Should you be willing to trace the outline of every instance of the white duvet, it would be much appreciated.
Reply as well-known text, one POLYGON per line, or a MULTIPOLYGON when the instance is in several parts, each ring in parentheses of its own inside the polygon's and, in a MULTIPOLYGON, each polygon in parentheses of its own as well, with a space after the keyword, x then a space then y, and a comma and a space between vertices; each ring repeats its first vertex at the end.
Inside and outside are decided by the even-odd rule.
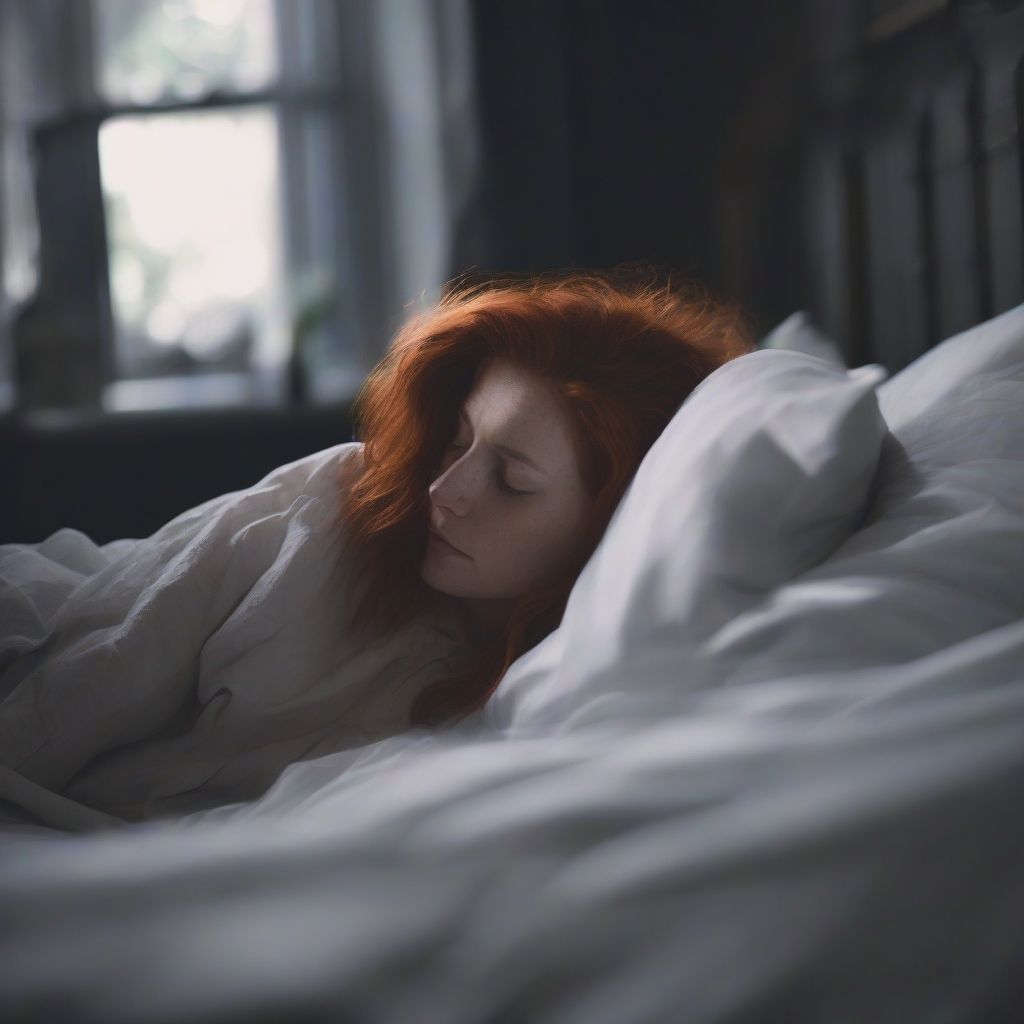
MULTIPOLYGON (((19 645, 6 619, 0 660, 6 707, 52 715, 73 751, 23 740, 47 732, 23 717, 0 750, 11 821, 0 833, 0 1012, 43 1019, 136 1022, 174 1020, 535 1021, 1012 1021, 1024 995, 1024 817, 1024 308, 951 340, 888 382, 879 367, 850 371, 797 351, 754 352, 716 371, 687 401, 649 454, 575 589, 560 628, 514 664, 486 709, 451 732, 404 732, 358 744, 331 734, 335 749, 247 779, 263 795, 219 804, 215 792, 153 820, 122 824, 108 818, 136 782, 117 772, 120 728, 165 729, 178 706, 151 707, 172 678, 189 698, 231 665, 200 643, 198 664, 172 644, 160 648, 168 672, 149 671, 147 699, 133 703, 131 673, 164 634, 119 633, 91 601, 74 616, 83 659, 97 636, 119 638, 89 678, 49 669, 46 646, 19 645), (40 695, 78 692, 83 703, 70 718, 40 695), (76 762, 84 756, 93 787, 75 789, 76 762), (92 749, 107 751, 107 774, 88 766, 92 749)), ((245 668, 228 687, 239 706, 287 707, 326 663, 338 695, 349 678, 395 679, 403 673, 345 674, 331 644, 289 676, 257 610, 274 604, 278 577, 318 536, 294 525, 331 450, 285 468, 303 500, 250 518, 283 542, 257 546, 267 564, 253 565, 240 547, 239 601, 210 605, 209 636, 230 635, 245 668), (244 641, 247 620, 263 625, 244 641)), ((86 588, 100 561, 23 572, 34 560, 22 549, 17 588, 10 586, 11 548, 0 549, 7 610, 43 601, 77 572, 86 588)), ((207 578, 151 574, 149 599, 207 578)), ((235 516, 229 537, 243 536, 239 509, 251 491, 217 500, 235 516)), ((458 640, 428 624, 432 656, 458 640)), ((249 745, 258 715, 232 733, 249 745)), ((195 515, 185 547, 209 526, 195 515)), ((70 619, 52 649, 68 650, 70 619)), ((423 652, 400 665, 415 672, 423 652)))
POLYGON ((20 773, 0 772, 0 796, 60 828, 81 828, 116 817, 139 820, 260 796, 288 763, 366 744, 406 728, 409 704, 424 684, 446 673, 463 640, 451 607, 439 606, 371 648, 356 646, 346 631, 352 585, 350 549, 332 525, 340 493, 359 467, 360 445, 349 442, 276 469, 254 487, 214 499, 177 517, 149 538, 96 546, 78 530, 60 530, 41 544, 0 547, 0 618, 5 624, 0 656, 0 764, 20 773))

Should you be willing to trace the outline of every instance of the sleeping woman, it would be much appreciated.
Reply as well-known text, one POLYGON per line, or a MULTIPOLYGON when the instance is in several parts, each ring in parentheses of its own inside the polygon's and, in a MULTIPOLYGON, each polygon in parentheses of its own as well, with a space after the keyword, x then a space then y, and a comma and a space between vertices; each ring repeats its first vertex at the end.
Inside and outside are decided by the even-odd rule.
POLYGON ((597 545, 638 465, 688 394, 719 365, 754 348, 744 315, 695 286, 675 287, 649 271, 619 270, 515 276, 450 286, 438 304, 406 323, 361 388, 353 407, 356 441, 276 469, 255 487, 222 496, 182 514, 148 538, 97 546, 76 530, 59 531, 41 544, 0 546, 0 821, 13 806, 57 827, 78 828, 171 815, 260 798, 289 764, 367 745, 398 732, 458 723, 483 706, 511 663, 557 628, 573 584, 597 545))
POLYGON ((596 546, 639 463, 689 393, 715 368, 755 347, 747 320, 737 308, 715 300, 698 285, 674 286, 656 273, 622 269, 512 277, 451 289, 437 306, 405 325, 364 385, 352 410, 364 445, 362 474, 341 505, 340 525, 357 539, 370 587, 353 623, 369 637, 431 602, 424 588, 455 598, 475 653, 470 668, 426 688, 412 705, 412 725, 432 725, 459 719, 483 705, 511 663, 557 627, 572 586, 596 546))

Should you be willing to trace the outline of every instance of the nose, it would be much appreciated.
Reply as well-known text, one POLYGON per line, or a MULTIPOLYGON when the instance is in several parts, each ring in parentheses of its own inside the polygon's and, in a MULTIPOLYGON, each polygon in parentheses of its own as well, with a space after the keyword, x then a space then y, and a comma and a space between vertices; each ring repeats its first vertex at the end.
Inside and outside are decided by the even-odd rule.
POLYGON ((472 460, 464 456, 454 462, 435 479, 428 489, 432 503, 439 508, 458 516, 464 516, 470 511, 475 497, 483 481, 483 467, 474 464, 472 460))

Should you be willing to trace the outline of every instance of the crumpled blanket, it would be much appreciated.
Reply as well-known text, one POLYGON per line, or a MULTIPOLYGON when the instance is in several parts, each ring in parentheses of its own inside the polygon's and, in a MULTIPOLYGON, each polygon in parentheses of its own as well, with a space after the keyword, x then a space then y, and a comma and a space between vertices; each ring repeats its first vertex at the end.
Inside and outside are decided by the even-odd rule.
POLYGON ((348 641, 346 627, 356 589, 348 572, 350 552, 332 520, 342 487, 359 461, 362 444, 349 441, 278 468, 251 488, 219 496, 178 516, 148 538, 119 540, 99 547, 81 532, 64 528, 40 543, 0 546, 0 751, 0 797, 59 827, 76 828, 109 820, 89 807, 129 821, 194 810, 262 795, 287 764, 372 742, 407 728, 409 704, 424 685, 451 670, 465 639, 451 608, 424 615, 376 645, 358 647, 348 641))
POLYGON ((722 1024, 739 1021, 1000 1024, 1016 1020, 1022 997, 1024 744, 1024 622, 1018 622, 901 666, 825 672, 694 694, 688 714, 642 725, 618 723, 558 736, 510 737, 466 730, 388 737, 354 758, 348 751, 295 763, 260 800, 83 836, 7 836, 0 845, 0 1018, 141 1024, 207 1024, 211 1021, 385 1021, 389 1024, 475 1024, 500 1021, 545 1024, 722 1024))

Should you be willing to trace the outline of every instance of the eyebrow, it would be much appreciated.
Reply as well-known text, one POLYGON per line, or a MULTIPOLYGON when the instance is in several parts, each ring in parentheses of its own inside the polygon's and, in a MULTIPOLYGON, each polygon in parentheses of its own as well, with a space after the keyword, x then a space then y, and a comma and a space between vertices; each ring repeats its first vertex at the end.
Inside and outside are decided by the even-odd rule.
MULTIPOLYGON (((507 456, 522 462, 526 464, 536 471, 544 475, 547 475, 545 470, 523 453, 504 445, 495 443, 493 447, 507 456)), ((458 414, 461 420, 472 426, 471 422, 461 409, 458 414)))

